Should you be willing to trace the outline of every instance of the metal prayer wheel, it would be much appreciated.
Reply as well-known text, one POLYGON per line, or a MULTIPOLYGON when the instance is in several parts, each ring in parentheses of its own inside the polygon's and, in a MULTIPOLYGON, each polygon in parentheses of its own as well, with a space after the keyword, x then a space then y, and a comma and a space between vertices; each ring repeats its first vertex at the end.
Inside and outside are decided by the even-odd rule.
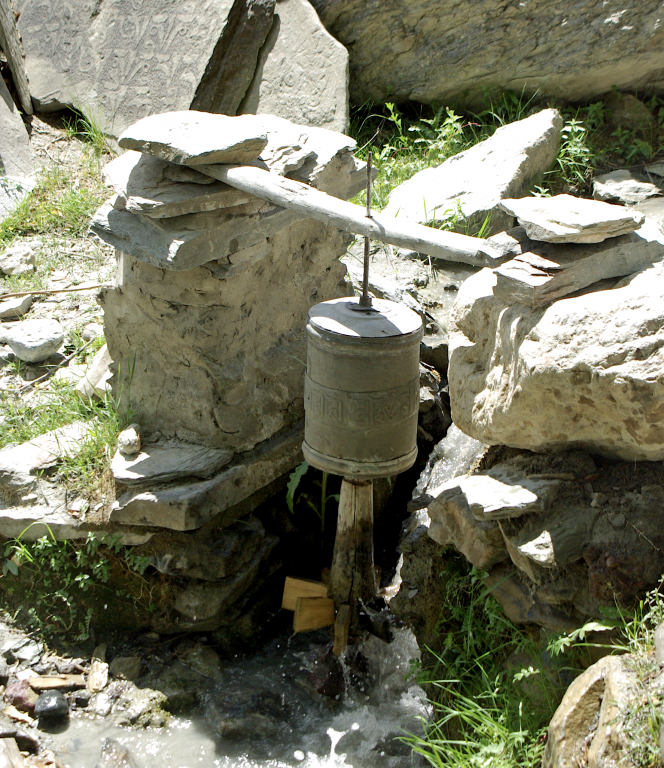
POLYGON ((305 380, 305 438, 302 451, 308 463, 321 470, 355 480, 366 480, 398 474, 413 466, 417 453, 416 441, 419 401, 419 348, 423 332, 422 321, 416 313, 399 303, 374 299, 370 308, 362 308, 357 298, 336 299, 318 304, 309 311, 307 327, 308 338, 307 369, 305 380))

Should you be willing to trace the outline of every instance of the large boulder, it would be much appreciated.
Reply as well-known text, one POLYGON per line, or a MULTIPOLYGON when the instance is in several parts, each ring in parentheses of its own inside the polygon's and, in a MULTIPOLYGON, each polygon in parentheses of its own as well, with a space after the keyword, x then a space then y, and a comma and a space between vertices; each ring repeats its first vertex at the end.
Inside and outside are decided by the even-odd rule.
POLYGON ((540 96, 555 96, 571 101, 592 99, 614 88, 636 90, 651 86, 660 93, 664 87, 662 78, 661 7, 659 0, 622 3, 619 8, 600 0, 562 5, 551 0, 505 4, 477 0, 461 3, 454 0, 312 0, 326 28, 348 48, 350 57, 351 98, 354 103, 391 100, 398 103, 411 99, 426 103, 458 101, 481 105, 486 90, 510 89, 540 96))
POLYGON ((304 125, 323 127, 341 132, 347 132, 349 119, 348 98, 348 51, 326 31, 309 0, 279 0, 275 9, 273 25, 260 53, 254 78, 240 108, 241 113, 267 114, 276 115, 304 125))
POLYGON ((466 433, 488 444, 502 444, 545 453, 577 447, 623 460, 664 460, 664 354, 662 350, 664 330, 664 265, 660 262, 618 282, 586 289, 585 293, 554 302, 546 308, 530 308, 493 296, 496 275, 487 268, 464 282, 452 313, 450 328, 449 381, 453 421, 466 433))
POLYGON ((14 7, 20 14, 18 25, 25 49, 27 70, 33 102, 39 111, 56 111, 65 106, 72 106, 91 116, 102 129, 115 136, 141 117, 170 110, 197 109, 202 111, 235 114, 253 78, 259 51, 272 25, 275 0, 223 0, 198 3, 173 0, 150 0, 140 3, 131 3, 124 0, 73 0, 63 3, 52 0, 18 0, 14 7))
POLYGON ((26 177, 33 173, 35 164, 34 155, 25 125, 10 95, 4 80, 0 77, 0 174, 18 177, 26 177))
POLYGON ((385 212, 390 215, 409 218, 422 223, 441 222, 462 215, 461 227, 465 227, 470 223, 481 226, 488 215, 494 232, 511 228, 515 215, 498 207, 502 199, 525 195, 534 179, 549 170, 559 150, 563 120, 556 109, 546 109, 527 118, 499 128, 492 137, 450 158, 439 166, 423 170, 393 190, 385 212))

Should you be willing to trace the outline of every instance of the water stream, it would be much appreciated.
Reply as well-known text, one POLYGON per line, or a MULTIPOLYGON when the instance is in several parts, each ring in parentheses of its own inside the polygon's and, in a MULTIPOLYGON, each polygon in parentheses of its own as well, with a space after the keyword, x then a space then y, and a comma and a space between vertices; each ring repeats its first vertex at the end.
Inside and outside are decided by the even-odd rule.
POLYGON ((394 737, 420 730, 418 718, 428 713, 424 692, 408 677, 411 659, 420 658, 416 642, 410 630, 400 630, 390 646, 371 636, 340 665, 326 653, 330 639, 322 632, 276 638, 257 654, 228 663, 206 689, 204 704, 188 717, 173 717, 165 728, 139 730, 115 726, 109 720, 76 714, 63 732, 51 735, 53 749, 67 768, 93 768, 99 759, 103 740, 110 736, 129 748, 138 768, 295 768, 332 768, 339 765, 355 768, 400 768, 414 764, 409 747, 394 737), (315 690, 326 689, 326 696, 315 690))

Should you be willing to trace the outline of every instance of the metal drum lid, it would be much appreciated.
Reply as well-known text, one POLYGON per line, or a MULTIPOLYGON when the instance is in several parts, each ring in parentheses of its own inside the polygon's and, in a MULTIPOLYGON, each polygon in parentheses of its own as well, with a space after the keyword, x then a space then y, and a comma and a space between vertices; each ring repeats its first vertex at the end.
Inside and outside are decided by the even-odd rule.
POLYGON ((418 332, 422 326, 421 318, 415 312, 401 304, 381 299, 373 299, 371 310, 361 310, 353 309, 360 303, 357 297, 344 297, 315 305, 309 312, 309 323, 316 329, 352 338, 384 338, 407 335, 418 332))

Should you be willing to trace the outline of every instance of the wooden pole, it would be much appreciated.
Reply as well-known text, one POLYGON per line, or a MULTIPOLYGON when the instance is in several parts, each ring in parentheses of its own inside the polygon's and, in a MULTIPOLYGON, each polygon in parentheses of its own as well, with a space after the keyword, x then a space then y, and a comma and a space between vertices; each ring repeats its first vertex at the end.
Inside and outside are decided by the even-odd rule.
POLYGON ((24 62, 22 49, 11 0, 0 0, 0 45, 7 58, 8 63, 19 98, 22 110, 29 115, 33 115, 33 110, 24 62))
POLYGON ((367 600, 376 595, 376 583, 373 559, 373 481, 354 481, 344 477, 341 488, 336 535, 328 592, 328 596, 334 600, 337 607, 346 604, 351 605, 352 624, 356 624, 358 599, 367 600))
POLYGON ((445 260, 481 266, 494 266, 505 260, 482 239, 428 227, 404 218, 400 219, 380 213, 373 213, 369 219, 362 207, 336 198, 300 182, 289 179, 255 166, 217 165, 196 165, 195 169, 231 186, 282 207, 296 211, 306 216, 334 226, 341 230, 369 237, 445 260))

